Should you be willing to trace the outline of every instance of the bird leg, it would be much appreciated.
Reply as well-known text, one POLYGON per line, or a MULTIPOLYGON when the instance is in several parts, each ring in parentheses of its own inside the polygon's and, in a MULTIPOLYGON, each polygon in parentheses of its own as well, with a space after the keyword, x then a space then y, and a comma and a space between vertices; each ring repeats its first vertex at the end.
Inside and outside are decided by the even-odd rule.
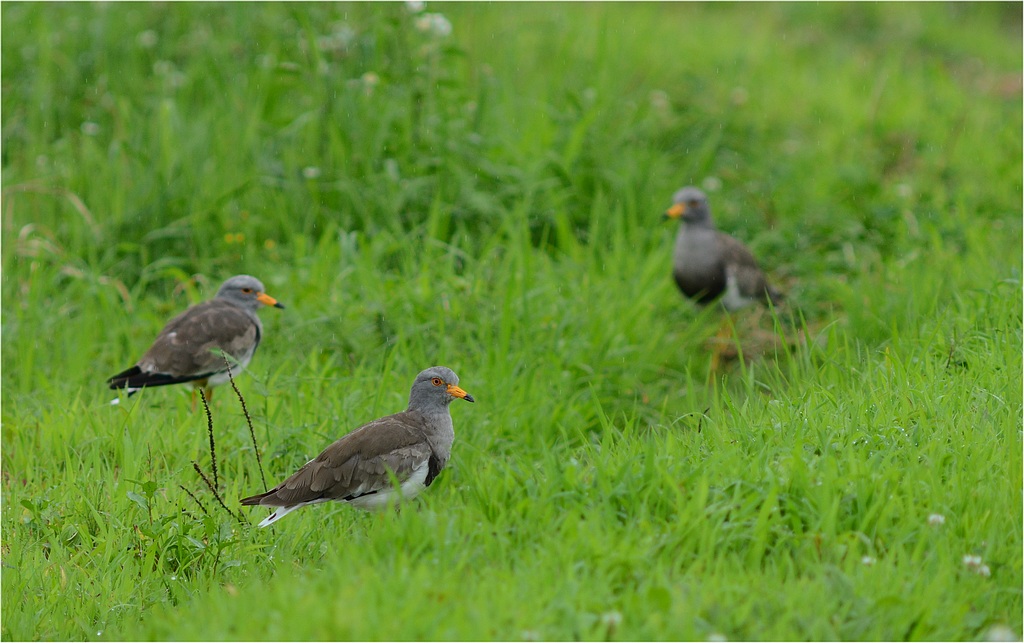
POLYGON ((212 401, 212 395, 213 391, 212 387, 206 386, 206 380, 203 380, 202 383, 198 383, 193 387, 191 397, 191 408, 192 412, 195 412, 197 407, 197 391, 201 388, 208 404, 212 401))
MULTIPOLYGON (((725 317, 716 334, 711 340, 712 346, 712 354, 709 372, 709 377, 714 377, 718 371, 728 346, 735 341, 738 342, 738 338, 735 335, 735 330, 734 321, 731 314, 726 313, 725 317)), ((734 357, 730 354, 728 358, 734 357)))
POLYGON ((717 373, 721 360, 722 349, 729 335, 729 328, 727 323, 723 322, 720 327, 713 340, 712 355, 710 367, 710 373, 712 376, 717 373))

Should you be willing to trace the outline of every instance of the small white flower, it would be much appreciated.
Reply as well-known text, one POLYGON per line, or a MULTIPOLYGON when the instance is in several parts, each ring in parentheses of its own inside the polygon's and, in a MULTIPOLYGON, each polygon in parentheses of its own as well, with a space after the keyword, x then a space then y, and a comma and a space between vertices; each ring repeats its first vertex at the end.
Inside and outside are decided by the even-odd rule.
POLYGON ((95 136, 100 133, 100 128, 99 124, 90 121, 82 122, 81 129, 82 133, 88 136, 95 136))
POLYGON ((308 179, 314 179, 318 178, 321 174, 320 168, 313 166, 308 166, 302 169, 303 176, 308 179))
POLYGON ((864 555, 861 560, 861 563, 866 566, 870 566, 875 565, 876 559, 870 556, 864 555))
POLYGON ((341 51, 347 48, 357 37, 355 30, 345 23, 335 23, 330 33, 326 35, 317 37, 316 42, 319 49, 325 52, 332 52, 341 51))
POLYGON ((173 63, 165 60, 159 60, 154 62, 152 67, 154 75, 163 76, 173 73, 175 69, 173 63))
POLYGON ((939 526, 943 525, 945 521, 945 517, 941 514, 933 513, 928 516, 928 524, 931 526, 939 526))
POLYGON ((988 577, 992 574, 989 566, 983 563, 981 556, 975 555, 965 555, 962 560, 964 565, 971 571, 972 571, 983 577, 988 577))
POLYGON ((601 622, 606 628, 613 629, 619 626, 622 622, 623 617, 621 613, 615 610, 604 613, 601 617, 601 622))
POLYGON ((900 183, 895 186, 895 190, 898 196, 905 198, 909 198, 913 193, 913 188, 909 184, 905 183, 900 183))
POLYGON ((706 191, 710 192, 714 192, 720 190, 722 186, 722 181, 717 177, 713 176, 709 176, 702 181, 702 185, 706 191))
POLYGON ((727 637, 719 632, 714 632, 708 635, 707 641, 714 643, 723 643, 728 641, 727 637))
POLYGON ((452 32, 452 24, 441 14, 434 14, 434 19, 433 32, 440 37, 448 37, 452 32))
POLYGON ((333 39, 342 47, 348 47, 358 36, 357 32, 350 26, 344 23, 337 23, 333 30, 333 39))
POLYGON ((425 3, 421 0, 407 0, 405 3, 406 9, 411 13, 418 13, 422 12, 425 8, 425 3))
POLYGON ((649 95, 649 101, 652 108, 658 111, 663 112, 668 110, 670 106, 670 99, 668 95, 665 91, 656 89, 651 91, 649 95))
POLYGON ((1012 642, 1021 640, 1019 636, 1009 627, 1003 624, 992 625, 985 633, 983 640, 990 642, 1012 642))
POLYGON ((444 15, 439 13, 426 13, 417 17, 415 21, 415 26, 417 30, 439 37, 446 37, 452 33, 452 25, 444 15))
POLYGON ((158 41, 158 36, 156 32, 152 30, 146 30, 138 33, 136 40, 140 47, 147 49, 154 47, 158 41))
POLYGON ((178 70, 172 62, 164 60, 154 61, 153 68, 154 75, 161 77, 167 82, 170 87, 175 88, 183 86, 187 79, 185 74, 178 70))
POLYGON ((380 79, 379 75, 371 71, 363 74, 360 79, 367 94, 372 93, 373 89, 380 83, 380 79))

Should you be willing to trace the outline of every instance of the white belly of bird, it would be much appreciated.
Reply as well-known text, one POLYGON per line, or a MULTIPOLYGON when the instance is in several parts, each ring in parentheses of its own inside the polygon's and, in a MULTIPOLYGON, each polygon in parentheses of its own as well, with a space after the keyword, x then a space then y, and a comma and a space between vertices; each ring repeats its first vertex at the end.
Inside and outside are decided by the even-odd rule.
POLYGON ((726 310, 731 311, 738 310, 752 303, 754 299, 746 297, 741 294, 737 278, 733 270, 727 269, 727 275, 726 288, 722 296, 721 301, 726 310))
MULTIPOLYGON (((255 349, 249 351, 245 354, 239 357, 237 362, 231 361, 231 377, 236 377, 243 371, 252 359, 255 349)), ((206 385, 211 387, 223 384, 230 380, 227 370, 224 370, 209 377, 206 385)))
POLYGON ((390 504, 394 504, 397 499, 398 501, 412 499, 426 488, 425 482, 429 466, 428 462, 424 461, 412 471, 409 478, 402 482, 398 490, 392 486, 372 494, 364 495, 349 501, 349 504, 364 510, 379 510, 390 504), (395 496, 400 493, 400 497, 395 496))

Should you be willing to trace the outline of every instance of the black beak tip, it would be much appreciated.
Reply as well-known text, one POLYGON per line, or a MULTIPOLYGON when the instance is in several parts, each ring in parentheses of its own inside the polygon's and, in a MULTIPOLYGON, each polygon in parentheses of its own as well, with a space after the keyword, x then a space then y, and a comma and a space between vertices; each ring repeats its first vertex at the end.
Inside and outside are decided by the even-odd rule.
POLYGON ((273 307, 281 309, 284 309, 285 307, 284 305, 279 302, 276 302, 273 307))
POLYGON ((465 397, 463 399, 471 403, 475 402, 475 398, 471 395, 467 393, 465 397))

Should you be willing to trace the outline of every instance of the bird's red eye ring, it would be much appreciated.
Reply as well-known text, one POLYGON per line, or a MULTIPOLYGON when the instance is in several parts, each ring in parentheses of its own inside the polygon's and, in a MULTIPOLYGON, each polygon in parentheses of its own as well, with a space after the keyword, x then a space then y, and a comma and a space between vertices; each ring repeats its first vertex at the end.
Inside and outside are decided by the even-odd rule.
POLYGON ((435 377, 431 379, 431 381, 434 386, 440 386, 443 384, 443 380, 441 378, 435 377))

